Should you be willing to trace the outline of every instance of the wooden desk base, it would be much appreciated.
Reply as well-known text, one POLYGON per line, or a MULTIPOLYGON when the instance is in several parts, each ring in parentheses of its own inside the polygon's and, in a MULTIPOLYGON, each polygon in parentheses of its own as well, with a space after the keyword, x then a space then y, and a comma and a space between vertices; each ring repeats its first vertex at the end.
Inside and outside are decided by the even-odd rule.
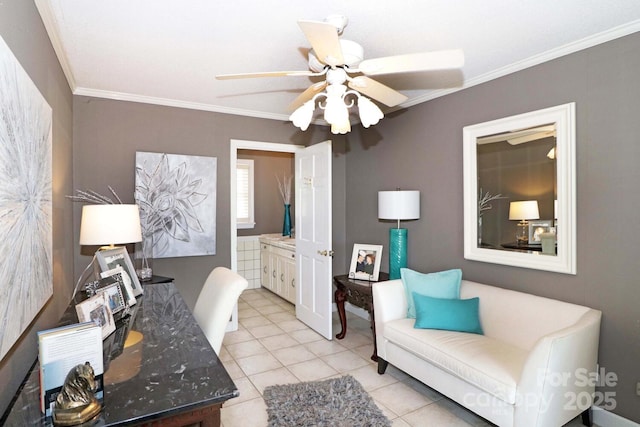
POLYGON ((221 417, 220 411, 223 404, 216 404, 202 408, 199 408, 189 412, 185 412, 174 415, 161 418, 157 420, 145 422, 137 425, 147 427, 184 427, 188 426, 211 427, 221 427, 221 417))

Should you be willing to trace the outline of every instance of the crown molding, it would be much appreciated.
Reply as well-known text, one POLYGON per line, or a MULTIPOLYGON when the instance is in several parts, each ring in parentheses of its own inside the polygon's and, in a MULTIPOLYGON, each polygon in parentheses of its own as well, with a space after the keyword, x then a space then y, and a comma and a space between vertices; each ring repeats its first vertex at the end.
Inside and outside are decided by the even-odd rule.
POLYGON ((447 89, 431 91, 424 95, 412 99, 400 105, 400 108, 405 108, 453 93, 514 73, 549 61, 619 38, 632 34, 636 32, 640 31, 640 20, 637 20, 611 29, 567 44, 513 63, 471 79, 465 81, 464 85, 458 88, 447 89))
POLYGON ((168 98, 164 98, 120 92, 108 91, 81 87, 77 87, 73 93, 75 95, 109 99, 114 100, 134 102, 173 107, 214 112, 228 114, 275 120, 284 121, 289 121, 289 115, 227 107, 209 104, 177 100, 168 98))
POLYGON ((44 26, 47 33, 69 86, 72 92, 76 89, 76 84, 66 52, 63 47, 58 30, 58 26, 56 23, 55 16, 52 10, 52 2, 45 0, 35 0, 36 7, 41 17, 44 26))

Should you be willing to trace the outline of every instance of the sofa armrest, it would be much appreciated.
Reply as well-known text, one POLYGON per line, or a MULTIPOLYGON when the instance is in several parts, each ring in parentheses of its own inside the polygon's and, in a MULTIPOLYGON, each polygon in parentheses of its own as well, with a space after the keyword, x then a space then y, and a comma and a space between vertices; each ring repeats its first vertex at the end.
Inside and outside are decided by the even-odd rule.
POLYGON ((401 279, 387 281, 374 283, 372 288, 376 327, 378 326, 378 323, 382 324, 391 320, 406 318, 407 314, 407 305, 406 296, 401 279))
POLYGON ((590 309, 573 325, 542 337, 532 349, 524 366, 518 386, 518 406, 515 418, 515 425, 530 426, 541 426, 563 424, 587 408, 576 406, 585 404, 584 396, 589 396, 587 407, 591 405, 595 387, 592 377, 597 368, 597 360, 601 315, 601 311, 590 309))
POLYGON ((385 325, 388 321, 399 319, 406 318, 407 312, 407 304, 405 291, 401 279, 387 281, 374 283, 372 287, 376 341, 376 346, 377 356, 387 361, 386 348, 387 342, 384 337, 385 325))

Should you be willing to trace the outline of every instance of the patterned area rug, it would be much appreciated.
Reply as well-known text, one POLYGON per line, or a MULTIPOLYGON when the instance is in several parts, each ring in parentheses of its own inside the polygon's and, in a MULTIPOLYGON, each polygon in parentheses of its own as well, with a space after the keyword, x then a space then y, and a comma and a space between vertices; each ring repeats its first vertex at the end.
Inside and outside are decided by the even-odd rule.
POLYGON ((350 427, 361 426, 390 427, 391 423, 375 404, 373 400, 363 388, 360 383, 351 376, 347 376, 321 381, 269 386, 265 390, 263 395, 267 406, 269 427, 298 427, 302 426, 335 427, 350 427))

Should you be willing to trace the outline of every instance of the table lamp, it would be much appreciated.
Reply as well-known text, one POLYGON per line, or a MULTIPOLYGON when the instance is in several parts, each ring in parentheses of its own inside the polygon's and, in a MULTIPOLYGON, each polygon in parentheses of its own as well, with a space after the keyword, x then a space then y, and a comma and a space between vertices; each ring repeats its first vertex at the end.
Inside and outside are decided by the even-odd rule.
POLYGON ((539 219, 539 215, 538 202, 535 200, 529 200, 527 201, 516 201, 510 203, 509 220, 519 220, 518 227, 516 234, 516 239, 518 244, 528 244, 528 224, 527 220, 535 219, 539 219))
MULTIPOLYGON (((140 221, 139 209, 138 205, 132 204, 99 204, 95 205, 83 205, 81 221, 79 245, 101 245, 99 250, 114 248, 116 244, 125 244, 138 242, 142 241, 142 237, 140 221)), ((93 259, 81 275, 75 288, 72 297, 74 297, 84 277, 88 270, 93 264, 95 260, 95 254, 93 259)))
POLYGON ((419 191, 411 190, 398 190, 394 191, 378 191, 378 218, 385 220, 397 220, 397 228, 391 228, 389 234, 389 279, 396 279, 400 278, 400 269, 407 266, 407 242, 408 230, 400 227, 400 220, 406 220, 419 219, 420 215, 420 195, 419 191))
POLYGON ((101 204, 97 205, 84 205, 82 211, 79 245, 105 245, 112 248, 117 244, 124 244, 140 242, 142 239, 139 210, 138 205, 132 204, 101 204))

